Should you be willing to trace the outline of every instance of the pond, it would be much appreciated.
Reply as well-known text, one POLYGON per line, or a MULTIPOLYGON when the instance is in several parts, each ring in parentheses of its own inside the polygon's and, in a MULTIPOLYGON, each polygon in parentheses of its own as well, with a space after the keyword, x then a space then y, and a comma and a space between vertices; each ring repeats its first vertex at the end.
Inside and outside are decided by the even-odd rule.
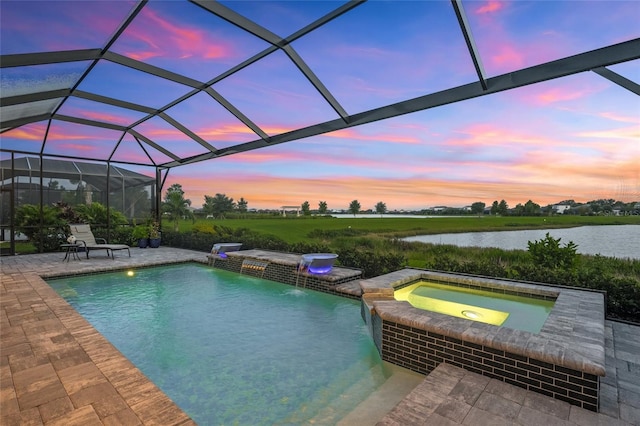
POLYGON ((562 247, 571 241, 576 244, 578 253, 593 255, 599 254, 603 256, 621 258, 640 259, 640 225, 605 225, 601 226, 585 226, 572 228, 485 232, 453 233, 416 236, 404 238, 403 241, 453 245, 464 247, 494 247, 506 250, 528 250, 528 241, 534 241, 544 239, 547 232, 555 239, 561 238, 560 243, 562 247))

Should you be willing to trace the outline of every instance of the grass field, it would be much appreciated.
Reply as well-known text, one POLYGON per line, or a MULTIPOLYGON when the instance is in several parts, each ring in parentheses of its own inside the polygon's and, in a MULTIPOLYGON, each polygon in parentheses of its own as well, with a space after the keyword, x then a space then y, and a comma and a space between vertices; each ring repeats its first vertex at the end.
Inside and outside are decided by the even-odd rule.
MULTIPOLYGON (((337 218, 324 216, 294 217, 260 217, 249 215, 242 219, 198 219, 194 222, 190 220, 183 220, 178 223, 179 232, 188 232, 195 228, 212 230, 214 226, 221 226, 233 229, 246 228, 260 233, 274 235, 289 243, 298 243, 309 241, 309 233, 316 230, 337 231, 350 227, 364 235, 383 237, 401 237, 432 234, 483 231, 503 231, 523 229, 537 229, 570 227, 592 225, 640 224, 640 216, 561 216, 527 217, 468 216, 460 217, 408 218, 383 217, 379 218, 337 218)), ((36 251, 32 244, 27 242, 17 242, 16 249, 18 253, 32 253, 36 251)), ((174 223, 163 220, 162 227, 166 230, 174 230, 174 223)), ((9 242, 0 242, 2 248, 8 247, 9 242)))
MULTIPOLYGON (((310 217, 243 219, 200 219, 195 222, 182 220, 179 224, 179 231, 186 232, 194 228, 213 228, 214 225, 227 227, 232 229, 245 228, 262 233, 276 235, 289 243, 294 243, 306 241, 310 232, 314 230, 323 230, 328 231, 344 229, 350 227, 365 234, 376 234, 382 236, 403 237, 417 235, 481 231, 502 231, 523 229, 556 228, 592 225, 640 224, 640 216, 617 217, 613 216, 570 216, 524 217, 467 216, 467 217, 418 218, 356 218, 310 217)), ((173 229, 174 224, 164 221, 163 228, 173 229)))

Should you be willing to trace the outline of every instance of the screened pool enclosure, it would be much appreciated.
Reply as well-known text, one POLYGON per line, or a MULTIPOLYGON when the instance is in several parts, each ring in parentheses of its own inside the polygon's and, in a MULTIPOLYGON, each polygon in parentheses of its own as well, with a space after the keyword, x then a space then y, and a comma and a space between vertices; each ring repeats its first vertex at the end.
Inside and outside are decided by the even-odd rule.
MULTIPOLYGON (((1 34, 0 157, 2 169, 2 236, 5 241, 15 238, 15 210, 22 204, 42 206, 61 201, 74 205, 98 202, 119 211, 131 220, 144 216, 159 217, 160 203, 167 176, 173 169, 208 160, 213 170, 221 158, 377 122, 577 74, 589 74, 593 79, 615 85, 625 96, 640 94, 638 79, 640 51, 638 2, 517 2, 549 25, 562 25, 569 18, 579 21, 587 8, 602 8, 601 19, 582 25, 582 31, 602 35, 597 43, 578 32, 570 36, 577 42, 569 49, 551 43, 533 52, 528 41, 538 38, 538 33, 529 33, 514 19, 507 25, 521 32, 511 49, 520 50, 521 62, 497 69, 487 58, 505 53, 478 12, 481 2, 453 1, 254 2, 250 1, 52 1, 0 1, 1 34), (391 55, 363 62, 338 60, 337 52, 366 45, 370 53, 384 50, 391 55), (383 75, 375 74, 376 61, 400 61, 404 64, 383 75), (413 84, 409 89, 393 90, 399 80, 413 84), (609 25, 606 16, 617 16, 623 24, 609 25), (381 28, 390 29, 386 37, 373 37, 381 28), (409 27, 416 35, 412 37, 403 36, 409 27), (314 48, 320 40, 325 49, 314 48)), ((495 7, 497 2, 487 2, 486 8, 495 7)))

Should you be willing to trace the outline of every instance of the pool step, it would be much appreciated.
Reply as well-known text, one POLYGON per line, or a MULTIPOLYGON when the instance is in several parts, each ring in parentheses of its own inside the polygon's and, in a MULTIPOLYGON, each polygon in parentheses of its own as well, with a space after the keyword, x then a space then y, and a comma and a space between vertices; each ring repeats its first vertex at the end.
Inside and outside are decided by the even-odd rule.
POLYGON ((382 365, 377 364, 368 369, 363 369, 362 364, 356 363, 342 374, 326 387, 317 392, 310 400, 289 416, 283 423, 288 424, 334 424, 351 411, 373 391, 388 378, 382 365))

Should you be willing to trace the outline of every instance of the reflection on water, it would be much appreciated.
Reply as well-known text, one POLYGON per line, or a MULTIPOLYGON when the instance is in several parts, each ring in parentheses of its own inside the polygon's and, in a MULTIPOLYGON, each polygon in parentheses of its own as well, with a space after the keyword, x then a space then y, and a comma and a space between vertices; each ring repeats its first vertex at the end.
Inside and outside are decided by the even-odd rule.
POLYGON ((546 229, 511 231, 461 233, 428 235, 409 237, 402 239, 411 242, 419 242, 437 244, 446 244, 464 247, 495 247, 507 250, 527 250, 529 241, 543 240, 547 232, 554 238, 559 239, 562 247, 571 241, 577 245, 577 252, 581 254, 600 255, 610 257, 640 259, 640 225, 606 225, 604 226, 588 226, 560 229, 546 229))

